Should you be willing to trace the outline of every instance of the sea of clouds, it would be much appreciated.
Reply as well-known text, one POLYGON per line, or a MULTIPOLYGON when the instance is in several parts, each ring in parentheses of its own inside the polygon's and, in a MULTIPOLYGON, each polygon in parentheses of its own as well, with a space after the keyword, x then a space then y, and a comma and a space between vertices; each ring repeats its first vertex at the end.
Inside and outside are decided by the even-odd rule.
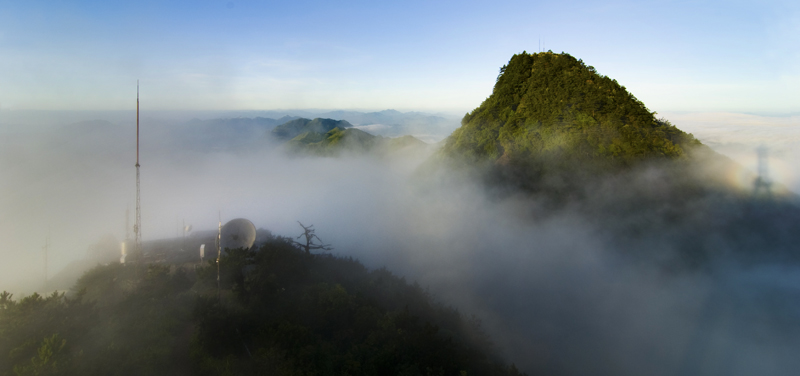
MULTIPOLYGON (((225 221, 242 216, 278 235, 295 236, 302 232, 296 221, 314 225, 320 238, 334 246, 333 254, 356 257, 370 268, 384 267, 429 289, 435 299, 479 318, 505 358, 529 373, 624 375, 722 374, 727 375, 791 375, 800 367, 800 267, 768 263, 749 268, 716 260, 706 270, 666 273, 656 265, 632 261, 616 251, 600 228, 571 209, 537 217, 537 205, 521 197, 492 198, 480 185, 462 176, 421 178, 417 170, 431 152, 386 159, 346 156, 339 158, 290 157, 264 140, 253 140, 263 146, 242 150, 183 148, 172 132, 176 120, 149 118, 142 132, 141 177, 143 235, 145 240, 176 236, 184 222, 199 230, 216 229, 219 215, 225 221)), ((108 233, 121 240, 125 237, 126 210, 134 211, 134 134, 128 119, 28 126, 5 126, 0 141, 0 234, 3 240, 0 289, 22 294, 41 290, 43 277, 43 244, 49 235, 51 273, 73 260, 83 258, 89 245, 108 233)), ((755 148, 763 144, 769 148, 771 177, 798 192, 797 147, 800 140, 796 118, 772 118, 730 114, 666 114, 670 122, 747 167, 755 168, 755 148)))

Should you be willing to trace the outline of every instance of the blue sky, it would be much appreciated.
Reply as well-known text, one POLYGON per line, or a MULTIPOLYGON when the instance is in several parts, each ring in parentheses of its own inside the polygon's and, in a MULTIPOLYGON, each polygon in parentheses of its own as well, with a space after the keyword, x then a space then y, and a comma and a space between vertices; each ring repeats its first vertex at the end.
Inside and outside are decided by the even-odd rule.
POLYGON ((800 113, 800 6, 791 1, 613 1, 505 2, 357 1, 335 2, 309 1, 277 2, 245 1, 142 1, 121 3, 94 1, 0 1, 0 110, 35 109, 130 110, 136 79, 141 80, 143 107, 162 110, 225 110, 306 108, 385 109, 465 112, 479 105, 491 92, 498 70, 514 53, 538 51, 540 39, 548 50, 567 52, 616 79, 654 111, 718 111, 775 114, 800 113))

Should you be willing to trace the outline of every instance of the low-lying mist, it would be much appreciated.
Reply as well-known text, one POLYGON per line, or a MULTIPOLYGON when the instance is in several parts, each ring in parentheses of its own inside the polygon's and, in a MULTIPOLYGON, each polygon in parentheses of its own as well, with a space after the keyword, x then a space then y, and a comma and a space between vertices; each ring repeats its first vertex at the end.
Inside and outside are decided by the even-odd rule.
MULTIPOLYGON (((642 227, 659 233, 639 234, 630 242, 614 238, 638 223, 660 217, 642 206, 642 217, 610 216, 609 221, 625 218, 632 222, 605 223, 592 206, 579 203, 548 210, 534 196, 489 194, 485 187, 458 173, 428 176, 417 169, 433 153, 378 158, 348 155, 339 158, 289 157, 267 139, 249 136, 248 147, 234 150, 200 142, 186 146, 174 123, 142 123, 141 167, 142 227, 144 240, 178 236, 183 222, 197 230, 216 230, 218 221, 244 217, 278 235, 295 236, 302 232, 296 221, 314 225, 320 238, 336 247, 331 253, 355 257, 371 268, 383 267, 427 287, 435 298, 459 309, 463 314, 477 316, 508 360, 530 374, 669 375, 723 374, 728 375, 791 375, 800 367, 800 266, 780 255, 749 264, 728 254, 766 245, 795 250, 791 235, 736 245, 719 238, 729 226, 706 237, 697 234, 708 219, 699 212, 732 213, 732 218, 754 219, 740 206, 701 201, 687 203, 686 208, 697 208, 698 216, 642 227), (667 269, 658 257, 631 257, 634 253, 678 257, 683 246, 697 240, 704 249, 723 249, 698 265, 667 269)), ((20 294, 43 289, 43 247, 46 236, 51 236, 49 276, 72 260, 85 257, 87 247, 108 233, 120 241, 125 238, 126 208, 133 224, 135 169, 134 129, 100 121, 74 124, 43 133, 21 132, 4 135, 0 145, 0 238, 4 239, 1 288, 20 294)), ((593 199, 626 194, 624 186, 659 186, 652 170, 630 176, 637 181, 614 183, 593 199)))

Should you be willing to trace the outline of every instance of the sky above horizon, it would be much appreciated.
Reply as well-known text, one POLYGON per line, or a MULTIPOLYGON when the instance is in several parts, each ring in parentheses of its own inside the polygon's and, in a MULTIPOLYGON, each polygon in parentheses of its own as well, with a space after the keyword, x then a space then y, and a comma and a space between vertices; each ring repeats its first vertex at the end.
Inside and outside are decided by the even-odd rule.
POLYGON ((722 111, 777 115, 800 113, 800 5, 792 1, 726 1, 674 2, 670 1, 552 2, 382 2, 346 1, 338 2, 176 1, 102 2, 97 1, 15 2, 0 0, 0 111, 29 110, 124 110, 133 108, 137 78, 141 83, 142 106, 156 110, 261 110, 299 108, 444 111, 464 112, 476 107, 490 94, 499 69, 514 53, 544 49, 571 54, 624 85, 653 111, 692 112, 722 111))

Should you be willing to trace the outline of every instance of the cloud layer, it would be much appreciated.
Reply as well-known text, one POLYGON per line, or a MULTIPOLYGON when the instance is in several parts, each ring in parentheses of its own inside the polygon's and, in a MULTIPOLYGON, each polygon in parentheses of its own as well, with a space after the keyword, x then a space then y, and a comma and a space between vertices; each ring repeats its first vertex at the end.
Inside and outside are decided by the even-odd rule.
MULTIPOLYGON (((793 264, 763 263, 748 267, 714 258, 703 270, 666 271, 660 264, 626 256, 626 252, 648 247, 668 254, 689 231, 680 224, 658 236, 645 235, 635 242, 616 241, 609 233, 614 226, 602 225, 579 206, 547 211, 530 197, 488 195, 483 187, 458 174, 422 178, 417 168, 429 155, 408 155, 403 158, 290 158, 261 139, 252 139, 252 147, 239 151, 181 145, 173 123, 163 121, 142 134, 142 215, 144 240, 175 236, 183 220, 198 230, 215 230, 219 213, 224 221, 242 216, 280 235, 295 236, 301 232, 295 221, 316 226, 318 236, 335 247, 334 254, 356 257, 371 268, 383 266, 430 289, 434 297, 480 319, 506 358, 530 373, 622 375, 724 374, 729 375, 788 375, 800 367, 796 354, 800 346, 800 268, 793 264)), ((1 288, 19 291, 38 289, 43 278, 41 245, 50 233, 52 270, 84 255, 88 246, 107 233, 123 239, 126 209, 133 211, 134 168, 130 129, 103 120, 50 128, 44 132, 22 131, 2 137, 0 161, 0 238, 8 240, 2 251, 1 288)), ((724 142, 734 142, 734 138, 719 137, 724 142)))

